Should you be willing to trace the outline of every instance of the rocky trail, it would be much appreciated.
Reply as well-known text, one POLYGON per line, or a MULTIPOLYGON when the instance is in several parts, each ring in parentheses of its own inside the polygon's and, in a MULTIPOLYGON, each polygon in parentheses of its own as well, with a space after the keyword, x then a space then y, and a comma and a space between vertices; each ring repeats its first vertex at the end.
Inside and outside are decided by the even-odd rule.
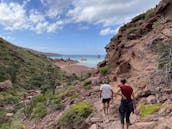
MULTIPOLYGON (((91 116, 90 121, 92 123, 92 127, 91 125, 90 129, 121 129, 119 114, 118 107, 119 109, 120 100, 120 96, 116 96, 116 94, 110 104, 110 108, 109 113, 108 115, 105 115, 103 111, 103 108, 101 100, 98 96, 93 99, 93 97, 91 101, 93 102, 95 111, 91 116)), ((136 122, 138 118, 139 117, 134 114, 131 114, 131 123, 136 123, 136 122)), ((113 87, 114 91, 115 91, 115 89, 117 88, 113 87)), ((132 125, 134 129, 135 127, 136 126, 132 125)))

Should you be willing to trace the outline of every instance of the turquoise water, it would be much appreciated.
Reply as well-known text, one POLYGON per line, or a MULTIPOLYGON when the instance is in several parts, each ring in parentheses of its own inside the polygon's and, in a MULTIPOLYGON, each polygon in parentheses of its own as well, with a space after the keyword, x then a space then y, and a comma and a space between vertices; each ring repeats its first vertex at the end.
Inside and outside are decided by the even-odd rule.
POLYGON ((54 56, 50 58, 55 59, 67 59, 76 60, 80 63, 79 64, 92 68, 96 68, 98 63, 102 61, 103 61, 105 56, 104 55, 100 55, 100 58, 97 58, 97 55, 62 55, 60 56, 54 56), (87 59, 85 60, 80 60, 82 59, 87 59))

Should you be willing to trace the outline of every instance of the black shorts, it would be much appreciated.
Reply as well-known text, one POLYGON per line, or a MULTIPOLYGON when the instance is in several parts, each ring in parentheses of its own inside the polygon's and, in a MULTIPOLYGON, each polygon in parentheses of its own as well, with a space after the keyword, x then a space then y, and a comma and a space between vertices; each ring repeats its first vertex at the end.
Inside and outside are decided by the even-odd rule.
POLYGON ((109 103, 111 99, 112 98, 108 98, 106 99, 102 99, 102 103, 109 103))

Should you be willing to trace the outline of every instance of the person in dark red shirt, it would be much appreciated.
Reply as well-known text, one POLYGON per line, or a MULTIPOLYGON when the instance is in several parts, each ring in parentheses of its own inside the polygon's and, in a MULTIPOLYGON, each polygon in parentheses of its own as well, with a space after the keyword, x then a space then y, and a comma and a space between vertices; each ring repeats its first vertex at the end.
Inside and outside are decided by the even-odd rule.
POLYGON ((124 79, 121 80, 121 85, 119 85, 119 89, 117 93, 118 94, 122 96, 121 101, 121 103, 119 109, 120 117, 122 129, 124 129, 124 119, 126 119, 126 121, 127 129, 129 128, 130 122, 130 115, 132 111, 134 114, 135 103, 135 99, 133 91, 133 88, 131 86, 127 85, 126 84, 126 80, 124 79))

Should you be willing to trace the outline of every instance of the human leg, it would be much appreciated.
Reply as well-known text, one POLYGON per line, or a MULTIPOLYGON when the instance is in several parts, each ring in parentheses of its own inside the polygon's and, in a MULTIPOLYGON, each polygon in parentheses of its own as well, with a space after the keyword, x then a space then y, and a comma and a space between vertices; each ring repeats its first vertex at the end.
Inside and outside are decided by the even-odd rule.
POLYGON ((120 112, 120 120, 122 129, 124 129, 124 125, 125 113, 124 112, 120 112))
POLYGON ((127 129, 129 128, 130 122, 130 115, 131 113, 130 112, 126 112, 126 119, 127 129))
POLYGON ((110 101, 110 99, 111 98, 107 99, 107 115, 109 113, 110 101))
POLYGON ((103 106, 104 114, 106 114, 106 106, 105 99, 102 99, 103 106))

